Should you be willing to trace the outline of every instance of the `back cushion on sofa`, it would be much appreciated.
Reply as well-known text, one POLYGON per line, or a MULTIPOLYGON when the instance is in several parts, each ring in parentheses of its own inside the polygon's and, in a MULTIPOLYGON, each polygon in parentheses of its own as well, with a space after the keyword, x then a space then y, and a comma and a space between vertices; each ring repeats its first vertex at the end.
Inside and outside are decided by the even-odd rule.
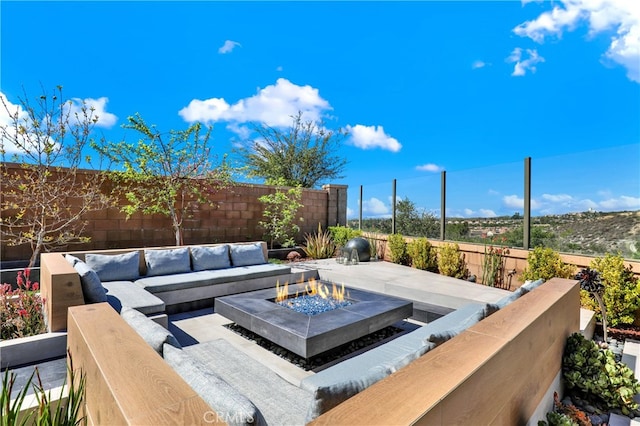
POLYGON ((227 268, 231 266, 229 255, 229 246, 225 244, 226 245, 212 246, 196 246, 190 247, 191 257, 194 271, 211 270, 227 268))
POLYGON ((132 281, 140 277, 139 270, 140 266, 139 251, 135 251, 117 255, 109 255, 86 253, 85 260, 88 266, 96 272, 102 282, 117 281, 132 281))
POLYGON ((181 348, 181 345, 171 332, 142 313, 128 306, 123 306, 120 315, 159 355, 163 356, 163 345, 167 343, 177 348, 181 348))
POLYGON ((261 243, 255 243, 251 244, 232 244, 229 249, 230 251, 231 261, 233 266, 247 266, 267 263, 262 247, 261 243))
POLYGON ((188 248, 186 248, 159 250, 145 250, 144 256, 147 268, 147 276, 151 276, 166 275, 191 272, 191 268, 188 248))
POLYGON ((102 285, 101 281, 96 272, 90 268, 85 262, 79 260, 75 263, 74 267, 79 276, 83 293, 84 300, 86 304, 105 302, 107 301, 107 297, 105 289, 102 285))
POLYGON ((168 344, 164 344, 163 356, 168 365, 172 367, 183 379, 217 414, 221 418, 231 426, 254 425, 262 425, 266 424, 262 414, 253 403, 200 361, 189 354, 168 344))

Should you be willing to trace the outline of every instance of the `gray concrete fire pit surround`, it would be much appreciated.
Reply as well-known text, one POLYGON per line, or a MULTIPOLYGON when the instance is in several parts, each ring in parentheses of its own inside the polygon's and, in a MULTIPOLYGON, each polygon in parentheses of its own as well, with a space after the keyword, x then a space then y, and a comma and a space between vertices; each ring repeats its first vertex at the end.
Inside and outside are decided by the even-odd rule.
MULTIPOLYGON (((305 358, 309 358, 384 328, 412 315, 413 309, 411 301, 356 289, 345 287, 350 301, 351 305, 315 315, 307 315, 279 305, 275 304, 276 289, 274 288, 215 298, 215 312, 233 321, 238 325, 255 333, 305 358)), ((288 294, 293 297, 297 292, 304 293, 305 283, 288 285, 288 294)), ((333 283, 321 282, 329 286, 333 283)))

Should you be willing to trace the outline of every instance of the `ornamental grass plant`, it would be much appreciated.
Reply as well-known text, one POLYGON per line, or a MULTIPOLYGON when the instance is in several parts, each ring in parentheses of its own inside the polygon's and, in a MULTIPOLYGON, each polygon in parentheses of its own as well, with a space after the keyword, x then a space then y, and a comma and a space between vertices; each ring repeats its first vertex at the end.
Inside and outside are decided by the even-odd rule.
POLYGON ((36 335, 44 333, 47 331, 43 313, 43 307, 44 301, 39 292, 39 284, 36 282, 32 283, 30 279, 30 270, 26 269, 23 271, 19 271, 16 280, 17 285, 15 290, 11 284, 0 284, 0 340, 5 340, 36 335))

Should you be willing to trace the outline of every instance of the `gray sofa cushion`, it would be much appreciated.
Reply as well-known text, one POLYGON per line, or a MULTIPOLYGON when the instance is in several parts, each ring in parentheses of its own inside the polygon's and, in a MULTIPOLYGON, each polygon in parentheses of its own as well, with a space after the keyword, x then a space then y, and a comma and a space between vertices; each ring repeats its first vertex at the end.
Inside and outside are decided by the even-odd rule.
POLYGON ((231 268, 216 270, 209 270, 194 272, 183 274, 177 274, 153 277, 146 277, 136 280, 135 283, 151 293, 156 293, 193 288, 212 285, 274 276, 284 274, 289 274, 291 270, 290 266, 282 264, 278 264, 264 263, 266 264, 231 268))
POLYGON ((66 253, 65 258, 72 266, 75 266, 76 263, 81 262, 81 259, 69 254, 67 254, 66 253))
POLYGON ((311 393, 303 390, 285 380, 263 364, 250 357, 225 340, 220 339, 185 347, 183 350, 200 360, 205 365, 255 404, 263 415, 267 423, 271 425, 304 425, 306 413, 312 399, 311 393))
POLYGON ((261 243, 254 243, 252 244, 233 244, 229 247, 231 260, 233 266, 247 266, 267 263, 262 247, 261 243))
POLYGON ((107 292, 107 301, 116 311, 121 312, 122 306, 127 306, 137 310, 146 315, 151 315, 165 312, 165 305, 164 301, 143 289, 137 285, 130 281, 112 281, 103 284, 107 292))
POLYGON ((144 255, 147 268, 147 276, 154 276, 174 274, 185 273, 191 271, 189 252, 188 248, 183 248, 171 249, 163 250, 145 250, 144 255))
POLYGON ((163 344, 167 343, 177 348, 181 348, 180 344, 172 333, 140 312, 132 308, 123 305, 121 312, 121 316, 161 357, 163 354, 163 344))
POLYGON ((504 297, 495 303, 489 304, 491 309, 495 311, 503 308, 517 299, 528 292, 527 288, 521 286, 509 295, 504 297))
POLYGON ((255 405, 225 381, 199 361, 181 349, 176 348, 168 344, 164 344, 163 353, 165 360, 191 387, 216 413, 220 418, 230 425, 262 425, 266 424, 262 415, 255 405))
POLYGON ((520 287, 523 288, 530 292, 541 285, 545 282, 544 279, 539 279, 534 281, 528 280, 520 287))
POLYGON ((191 258, 192 260, 193 271, 211 270, 218 269, 228 268, 231 266, 229 254, 229 247, 226 245, 214 246, 198 246, 190 247, 191 258))
POLYGON ((405 336, 400 337, 321 371, 314 375, 304 378, 300 383, 301 388, 313 393, 314 399, 306 415, 306 422, 310 421, 382 379, 397 371, 422 355, 436 345, 419 342, 415 346, 413 342, 407 344, 398 340, 405 336))
POLYGON ((140 260, 138 250, 133 252, 117 255, 108 255, 87 253, 85 256, 85 261, 98 275, 102 282, 115 281, 133 281, 139 277, 140 260))
POLYGON ((74 266, 75 269, 79 276, 83 293, 84 300, 86 304, 95 303, 106 302, 107 298, 105 290, 97 273, 93 270, 85 263, 79 260, 74 266))
POLYGON ((312 376, 306 378, 301 381, 301 388, 314 393, 315 399, 307 415, 307 422, 318 416, 383 378, 402 368, 437 346, 434 342, 428 341, 432 335, 436 341, 440 337, 450 334, 454 330, 458 332, 469 327, 483 318, 487 315, 487 304, 470 303, 413 331, 398 337, 382 345, 323 370, 312 376))
POLYGON ((449 320, 455 317, 455 321, 451 321, 448 327, 444 327, 438 330, 433 332, 427 337, 427 341, 438 345, 443 343, 459 334, 463 331, 485 318, 490 308, 487 306, 475 306, 478 304, 468 304, 473 307, 464 311, 463 307, 459 309, 460 313, 457 315, 450 317, 449 320))

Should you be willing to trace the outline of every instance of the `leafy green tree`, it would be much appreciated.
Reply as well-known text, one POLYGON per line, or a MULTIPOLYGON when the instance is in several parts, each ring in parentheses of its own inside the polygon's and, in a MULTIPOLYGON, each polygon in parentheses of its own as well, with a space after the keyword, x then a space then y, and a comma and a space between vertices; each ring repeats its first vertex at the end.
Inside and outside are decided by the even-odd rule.
POLYGON ((437 237, 439 234, 439 223, 435 216, 423 210, 418 210, 413 202, 407 198, 396 202, 396 220, 397 232, 404 235, 423 237, 437 237))
MULTIPOLYGON (((531 247, 554 247, 557 237, 551 230, 549 230, 542 226, 532 226, 531 228, 530 243, 531 247)), ((523 247, 523 226, 520 225, 503 234, 506 240, 505 245, 512 247, 523 247)))
POLYGON ((456 223, 450 223, 446 224, 446 238, 449 240, 457 241, 461 240, 465 240, 469 238, 470 231, 470 227, 468 221, 463 221, 456 223))
POLYGON ((268 184, 276 186, 275 192, 261 196, 257 199, 264 205, 263 214, 264 220, 258 223, 265 231, 266 237, 269 241, 269 247, 273 248, 276 243, 285 247, 289 247, 295 245, 295 235, 301 230, 297 223, 302 220, 302 217, 296 217, 299 209, 304 206, 300 201, 302 197, 302 189, 300 186, 288 188, 284 188, 284 179, 277 179, 275 180, 267 180, 268 184))
POLYGON ((238 155, 245 171, 250 178, 262 178, 266 180, 281 179, 286 186, 294 187, 313 188, 318 186, 328 180, 341 178, 347 160, 336 155, 342 142, 347 133, 341 129, 335 131, 326 129, 323 124, 312 121, 303 121, 300 111, 293 119, 292 125, 287 129, 283 130, 263 124, 251 127, 257 136, 252 139, 243 141, 235 151, 238 155))
POLYGON ((80 166, 86 169, 92 167, 91 157, 84 156, 84 150, 93 139, 94 130, 99 120, 94 108, 84 101, 76 102, 64 99, 61 85, 57 87, 50 96, 44 92, 32 102, 25 92, 16 105, 12 105, 4 96, 0 96, 3 107, 9 118, 6 124, 0 125, 0 153, 2 157, 1 174, 2 188, 0 229, 3 241, 12 246, 29 244, 32 252, 28 267, 33 267, 42 252, 69 245, 88 242, 90 238, 83 235, 87 222, 84 218, 87 213, 104 209, 112 204, 111 198, 101 191, 107 175, 102 173, 80 172, 80 166))
POLYGON ((123 140, 118 142, 100 145, 95 144, 93 147, 121 166, 122 170, 111 171, 111 175, 116 193, 125 198, 128 202, 121 209, 128 217, 139 211, 145 214, 161 214, 171 218, 176 245, 183 245, 183 220, 190 216, 196 205, 203 203, 214 204, 210 199, 210 195, 229 186, 231 179, 231 173, 224 159, 217 165, 213 164, 209 144, 211 128, 203 128, 200 123, 196 123, 184 130, 171 130, 167 133, 160 133, 154 125, 149 126, 138 113, 128 118, 128 124, 122 125, 126 129, 133 129, 143 136, 134 144, 123 140))

